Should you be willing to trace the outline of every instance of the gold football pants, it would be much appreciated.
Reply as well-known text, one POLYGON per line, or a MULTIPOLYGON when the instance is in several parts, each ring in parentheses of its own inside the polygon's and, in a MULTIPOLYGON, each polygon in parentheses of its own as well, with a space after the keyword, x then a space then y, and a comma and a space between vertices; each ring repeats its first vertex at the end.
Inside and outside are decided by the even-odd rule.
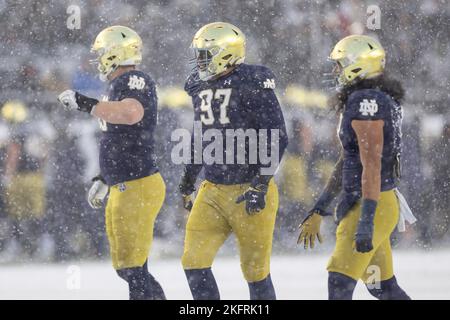
POLYGON ((153 238, 153 230, 155 220, 161 208, 165 198, 165 184, 160 174, 156 173, 150 176, 118 184, 111 187, 109 197, 106 208, 106 228, 110 246, 110 250, 113 266, 116 270, 121 269, 142 266, 147 259, 153 238))
POLYGON ((267 277, 270 272, 270 259, 275 221, 278 208, 278 189, 272 178, 269 184, 266 200, 266 205, 264 209, 255 215, 248 215, 245 209, 245 202, 235 204, 236 199, 248 189, 249 184, 229 185, 216 184, 206 181, 202 183, 187 222, 184 251, 182 262, 184 269, 201 269, 211 267, 216 253, 232 232, 236 235, 240 254, 241 268, 245 278, 249 282, 254 282, 262 280, 267 277))
POLYGON ((361 201, 357 202, 347 215, 343 218, 338 227, 336 233, 336 243, 335 248, 327 268, 328 272, 337 272, 348 276, 356 280, 362 279, 365 282, 371 281, 375 278, 376 281, 383 281, 393 277, 393 267, 392 254, 390 242, 390 236, 394 229, 399 219, 399 204, 394 190, 381 192, 374 219, 373 246, 373 250, 367 253, 357 253, 354 246, 354 239, 360 214, 361 206, 361 201))

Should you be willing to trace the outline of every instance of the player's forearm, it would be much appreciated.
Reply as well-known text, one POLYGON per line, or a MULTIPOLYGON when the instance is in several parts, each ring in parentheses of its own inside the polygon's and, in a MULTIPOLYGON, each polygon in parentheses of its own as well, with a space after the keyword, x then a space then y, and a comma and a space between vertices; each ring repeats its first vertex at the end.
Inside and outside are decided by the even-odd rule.
POLYGON ((278 168, 288 144, 288 136, 282 111, 277 99, 273 93, 272 96, 265 101, 266 105, 260 109, 264 110, 257 115, 258 129, 267 130, 267 155, 270 160, 268 164, 266 158, 264 162, 260 157, 259 169, 258 173, 260 177, 261 183, 269 181, 271 176, 273 176, 278 168), (263 178, 269 174, 270 178, 263 178))
POLYGON ((325 211, 331 203, 338 195, 341 191, 342 187, 342 178, 343 158, 342 154, 341 154, 327 183, 325 187, 321 193, 315 205, 316 209, 320 209, 325 211))
MULTIPOLYGON (((194 133, 191 136, 191 150, 190 163, 185 166, 183 175, 190 181, 192 181, 192 184, 194 184, 196 180, 196 179, 203 167, 203 164, 200 164, 196 163, 195 155, 198 150, 196 150, 196 145, 194 137, 194 133)), ((194 128, 193 131, 195 130, 194 128)))
POLYGON ((277 145, 276 149, 269 139, 268 145, 269 145, 268 155, 272 156, 276 151, 279 155, 275 158, 270 157, 271 161, 267 164, 259 164, 256 176, 251 181, 252 186, 263 185, 268 185, 270 180, 276 172, 278 168, 287 146, 288 142, 287 134, 284 125, 280 132, 279 141, 276 142, 277 145))
POLYGON ((189 195, 195 191, 195 184, 197 177, 202 169, 203 166, 199 164, 189 164, 185 166, 184 170, 179 187, 180 192, 185 195, 189 195))
POLYGON ((342 186, 342 176, 343 162, 343 158, 342 153, 336 163, 332 173, 323 191, 329 194, 332 199, 331 200, 328 204, 341 192, 342 186))
POLYGON ((378 201, 380 195, 381 185, 381 159, 374 159, 363 164, 363 169, 361 182, 362 184, 362 195, 363 199, 369 199, 373 200, 378 201))
POLYGON ((97 117, 109 123, 113 124, 117 124, 132 125, 137 123, 142 120, 144 114, 144 110, 141 104, 137 100, 133 99, 125 99, 120 101, 103 101, 98 103, 93 109, 91 113, 97 117))
POLYGON ((186 174, 191 178, 194 180, 196 180, 196 179, 203 167, 203 165, 199 164, 189 164, 185 166, 185 174, 186 174))

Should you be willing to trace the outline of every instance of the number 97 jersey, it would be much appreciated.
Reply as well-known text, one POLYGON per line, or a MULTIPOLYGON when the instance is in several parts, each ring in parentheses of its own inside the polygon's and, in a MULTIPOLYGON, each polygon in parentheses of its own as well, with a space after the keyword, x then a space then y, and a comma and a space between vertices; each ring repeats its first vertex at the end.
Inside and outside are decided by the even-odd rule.
POLYGON ((215 153, 222 152, 221 157, 215 154, 214 159, 223 159, 223 163, 209 162, 203 156, 203 164, 206 180, 219 184, 240 184, 250 182, 259 172, 260 165, 258 156, 257 162, 250 162, 248 140, 245 147, 245 163, 237 161, 236 154, 237 148, 233 148, 234 154, 227 154, 227 138, 233 130, 243 130, 254 129, 258 133, 260 129, 267 129, 270 137, 270 129, 278 129, 280 140, 279 150, 281 154, 287 143, 287 137, 283 115, 278 101, 274 91, 275 87, 275 78, 271 70, 263 66, 240 64, 231 72, 219 78, 208 81, 195 81, 195 74, 188 78, 185 87, 186 92, 192 97, 194 112, 194 120, 201 123, 203 137, 202 144, 202 153, 214 139, 214 144, 223 146, 222 150, 214 149, 215 153), (217 143, 216 139, 222 139, 221 143, 217 143), (211 133, 213 138, 209 140, 211 133))

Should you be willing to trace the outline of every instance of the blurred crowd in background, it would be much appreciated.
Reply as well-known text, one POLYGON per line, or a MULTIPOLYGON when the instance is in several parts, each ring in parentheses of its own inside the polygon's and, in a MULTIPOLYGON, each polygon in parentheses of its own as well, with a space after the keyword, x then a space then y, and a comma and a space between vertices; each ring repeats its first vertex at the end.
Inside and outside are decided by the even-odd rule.
MULTIPOLYGON (((327 105, 327 99, 332 93, 323 86, 323 73, 330 72, 327 57, 333 45, 345 35, 365 33, 378 37, 387 52, 387 69, 390 75, 401 80, 407 92, 404 108, 404 127, 403 180, 400 188, 420 222, 403 234, 393 233, 393 241, 400 246, 431 248, 450 244, 448 230, 450 215, 450 114, 448 110, 450 86, 450 6, 446 0, 403 1, 321 0, 310 1, 288 0, 217 1, 197 0, 124 1, 119 0, 19 1, 0 1, 0 108, 0 263, 20 261, 58 261, 100 258, 109 255, 105 236, 103 211, 90 209, 86 201, 86 192, 90 186, 90 179, 98 173, 97 148, 98 122, 83 113, 66 113, 55 100, 58 94, 69 87, 99 99, 107 86, 98 80, 94 66, 90 65, 90 46, 98 32, 110 25, 126 25, 136 30, 144 41, 144 60, 140 68, 152 75, 158 85, 159 121, 156 137, 157 153, 160 169, 167 185, 166 203, 157 220, 154 249, 168 255, 181 253, 186 215, 181 205, 177 188, 182 168, 170 162, 171 132, 177 128, 190 128, 193 114, 190 101, 182 89, 189 72, 190 42, 197 29, 209 22, 226 21, 237 25, 247 36, 247 63, 262 64, 271 68, 277 76, 277 93, 283 107, 290 136, 290 143, 276 178, 281 192, 280 207, 274 241, 275 253, 301 251, 296 247, 297 227, 325 184, 339 153, 336 132, 338 117, 327 105), (380 29, 369 31, 367 7, 376 4, 381 10, 380 29), (70 28, 71 4, 80 7, 80 28, 70 28)), ((328 245, 333 245, 334 224, 330 218, 324 227, 328 245)))

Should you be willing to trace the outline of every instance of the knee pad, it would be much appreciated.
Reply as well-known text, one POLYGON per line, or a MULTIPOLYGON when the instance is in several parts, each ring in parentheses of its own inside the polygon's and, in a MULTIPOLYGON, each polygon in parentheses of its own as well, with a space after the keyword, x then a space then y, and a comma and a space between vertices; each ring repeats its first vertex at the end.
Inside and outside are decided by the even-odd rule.
POLYGON ((328 288, 329 300, 351 300, 352 298, 353 292, 356 285, 357 281, 343 274, 335 272, 329 272, 328 283, 328 288))
POLYGON ((266 277, 266 278, 260 281, 254 282, 250 282, 248 283, 250 294, 250 300, 276 300, 276 296, 274 287, 271 279, 270 274, 266 277))
POLYGON ((380 300, 412 300, 406 293, 398 284, 394 275, 393 277, 387 280, 381 281, 376 288, 372 288, 366 285, 370 294, 376 298, 380 300))
POLYGON ((220 296, 216 281, 212 272, 211 268, 206 268, 202 269, 195 269, 185 270, 186 277, 194 300, 220 300, 220 296))

